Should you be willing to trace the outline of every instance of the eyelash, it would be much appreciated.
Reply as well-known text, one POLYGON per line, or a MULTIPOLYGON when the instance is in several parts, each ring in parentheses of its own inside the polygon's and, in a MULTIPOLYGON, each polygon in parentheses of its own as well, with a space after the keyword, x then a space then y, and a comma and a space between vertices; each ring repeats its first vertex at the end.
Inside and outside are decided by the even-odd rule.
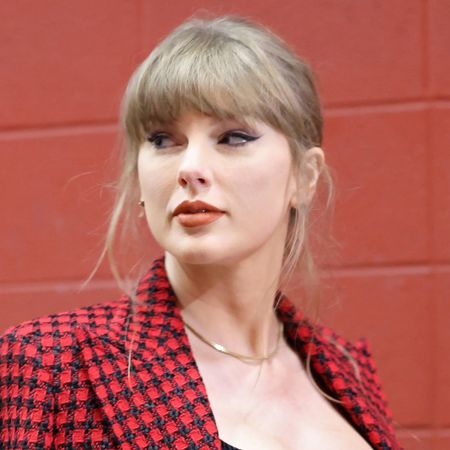
MULTIPOLYGON (((254 136, 241 132, 235 131, 231 131, 222 135, 219 141, 219 144, 225 138, 229 137, 238 138, 246 141, 234 144, 227 144, 233 147, 239 147, 256 140, 260 137, 258 136, 254 136)), ((153 145, 158 148, 155 143, 158 139, 171 138, 168 134, 160 132, 156 132, 147 136, 147 140, 153 145)))

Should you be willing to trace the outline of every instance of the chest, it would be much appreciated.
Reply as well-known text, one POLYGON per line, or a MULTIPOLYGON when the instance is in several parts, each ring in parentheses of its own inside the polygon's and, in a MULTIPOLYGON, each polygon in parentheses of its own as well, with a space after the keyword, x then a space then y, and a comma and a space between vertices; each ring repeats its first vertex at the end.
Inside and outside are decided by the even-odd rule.
POLYGON ((372 449, 369 445, 332 403, 321 394, 311 381, 296 354, 292 354, 286 349, 284 355, 269 367, 251 371, 244 369, 239 370, 239 364, 224 364, 220 367, 199 363, 199 366, 220 436, 222 440, 242 450, 263 449, 271 450, 282 449, 294 449, 313 450, 318 448, 355 450, 372 449))

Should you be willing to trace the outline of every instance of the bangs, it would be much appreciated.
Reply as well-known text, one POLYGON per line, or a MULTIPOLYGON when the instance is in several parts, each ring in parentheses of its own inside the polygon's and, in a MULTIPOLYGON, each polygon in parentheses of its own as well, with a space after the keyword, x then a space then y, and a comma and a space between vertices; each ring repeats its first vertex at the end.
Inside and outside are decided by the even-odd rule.
POLYGON ((249 124, 255 119, 265 122, 280 129, 280 124, 275 111, 281 109, 275 78, 268 76, 266 71, 258 69, 257 58, 253 51, 242 44, 221 35, 205 36, 201 33, 186 39, 178 39, 180 44, 165 48, 151 55, 146 64, 138 70, 128 89, 124 113, 125 125, 128 133, 142 140, 146 132, 154 126, 175 122, 185 111, 195 111, 222 119, 236 119, 249 124))

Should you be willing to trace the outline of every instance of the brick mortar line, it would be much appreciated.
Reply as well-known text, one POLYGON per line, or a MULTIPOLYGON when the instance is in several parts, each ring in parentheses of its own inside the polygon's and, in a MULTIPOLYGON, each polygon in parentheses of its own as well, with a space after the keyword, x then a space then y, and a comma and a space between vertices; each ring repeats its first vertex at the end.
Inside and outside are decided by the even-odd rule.
POLYGON ((441 108, 450 108, 450 97, 449 99, 421 100, 415 100, 410 102, 392 103, 378 103, 354 105, 337 105, 328 107, 324 107, 325 119, 328 117, 334 117, 358 114, 363 114, 390 113, 422 111, 423 110, 441 108))
POLYGON ((450 272, 450 263, 445 262, 441 263, 419 264, 410 264, 375 266, 358 266, 326 267, 322 269, 323 275, 326 277, 328 273, 334 276, 365 275, 371 276, 386 275, 397 275, 401 274, 406 275, 418 275, 450 272))
POLYGON ((107 279, 103 280, 99 280, 91 281, 86 287, 82 288, 84 280, 74 281, 66 281, 62 280, 58 281, 38 281, 18 283, 0 283, 0 294, 10 294, 34 292, 73 292, 77 291, 81 292, 88 291, 93 291, 106 288, 115 288, 119 289, 115 280, 113 279, 107 279))

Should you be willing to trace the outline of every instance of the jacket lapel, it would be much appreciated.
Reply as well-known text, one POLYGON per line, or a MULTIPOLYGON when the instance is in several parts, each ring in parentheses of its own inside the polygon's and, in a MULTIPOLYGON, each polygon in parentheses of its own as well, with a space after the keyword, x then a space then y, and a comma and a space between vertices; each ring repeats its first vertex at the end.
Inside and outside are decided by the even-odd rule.
MULTIPOLYGON (((131 310, 112 318, 111 323, 92 329, 84 326, 77 334, 88 377, 102 409, 121 448, 178 449, 201 449, 220 448, 218 432, 202 380, 191 351, 175 296, 165 275, 163 259, 155 261, 151 270, 138 286, 137 293, 138 302, 133 321, 129 323, 127 332, 126 316, 131 310), (132 368, 128 372, 129 361, 132 368)), ((123 297, 122 304, 130 305, 129 299, 123 297)))
MULTIPOLYGON (((131 302, 126 296, 114 304, 114 314, 110 321, 99 327, 83 326, 76 331, 80 346, 86 378, 91 384, 101 409, 109 422, 118 444, 124 448, 154 448, 201 449, 220 448, 220 439, 205 387, 192 353, 174 293, 167 278, 164 267, 164 258, 154 260, 153 267, 140 283, 137 290, 137 305, 133 321, 127 323, 131 302)), ((361 434, 378 449, 394 449, 387 436, 381 441, 378 436, 387 434, 379 427, 384 421, 377 406, 369 401, 364 386, 358 382, 352 363, 330 341, 339 338, 331 333, 319 334, 286 297, 282 296, 276 313, 284 323, 286 336, 304 362, 309 349, 311 356, 311 367, 330 395, 342 402, 344 410, 361 434)), ((358 349, 342 339, 343 348, 354 357, 358 358, 358 349)))
POLYGON ((306 361, 310 352, 311 367, 314 378, 324 392, 337 400, 337 407, 349 420, 358 431, 375 449, 399 449, 392 427, 387 421, 386 412, 378 402, 373 400, 375 385, 366 381, 373 376, 367 373, 369 367, 361 363, 361 349, 340 337, 330 329, 319 325, 315 326, 297 310, 287 298, 283 296, 277 310, 279 318, 284 322, 288 340, 299 355, 302 361, 306 361))

